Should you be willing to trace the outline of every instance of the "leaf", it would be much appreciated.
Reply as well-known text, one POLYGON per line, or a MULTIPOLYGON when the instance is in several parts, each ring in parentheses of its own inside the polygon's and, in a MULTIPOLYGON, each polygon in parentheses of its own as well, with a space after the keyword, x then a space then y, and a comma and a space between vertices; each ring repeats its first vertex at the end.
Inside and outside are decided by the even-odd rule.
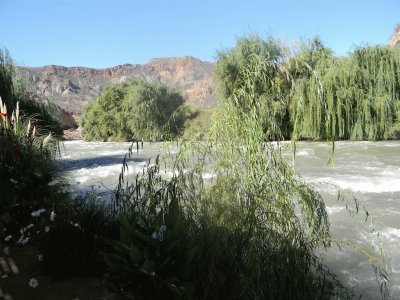
POLYGON ((124 265, 123 259, 119 256, 119 255, 111 253, 104 253, 103 255, 107 265, 111 270, 119 272, 124 265))
POLYGON ((151 246, 155 246, 155 240, 151 238, 152 237, 146 235, 137 229, 135 229, 132 233, 138 238, 142 241, 151 246))
POLYGON ((155 269, 156 263, 152 260, 148 258, 146 258, 145 261, 140 269, 142 272, 150 276, 155 276, 155 269))
POLYGON ((143 257, 141 253, 137 247, 133 244, 131 244, 129 248, 129 256, 132 261, 136 264, 139 264, 143 259, 143 257))
POLYGON ((104 238, 104 240, 116 250, 122 253, 124 253, 122 252, 128 253, 130 248, 129 247, 128 245, 117 240, 113 240, 104 238))

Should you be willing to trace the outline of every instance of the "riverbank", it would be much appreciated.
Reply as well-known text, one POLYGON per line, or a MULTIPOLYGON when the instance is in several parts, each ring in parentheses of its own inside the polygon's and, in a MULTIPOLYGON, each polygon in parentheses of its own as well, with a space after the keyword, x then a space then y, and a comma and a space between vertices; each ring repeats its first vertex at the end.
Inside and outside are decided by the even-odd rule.
POLYGON ((109 291, 105 280, 99 277, 76 277, 63 280, 55 280, 41 271, 41 265, 42 258, 38 249, 33 245, 5 247, 0 244, 1 277, 0 282, 0 299, 25 300, 25 299, 36 300, 50 300, 93 299, 116 300, 124 299, 122 297, 109 291))
POLYGON ((83 135, 82 130, 79 126, 77 129, 72 129, 64 130, 63 133, 62 139, 65 141, 82 140, 83 140, 83 135))

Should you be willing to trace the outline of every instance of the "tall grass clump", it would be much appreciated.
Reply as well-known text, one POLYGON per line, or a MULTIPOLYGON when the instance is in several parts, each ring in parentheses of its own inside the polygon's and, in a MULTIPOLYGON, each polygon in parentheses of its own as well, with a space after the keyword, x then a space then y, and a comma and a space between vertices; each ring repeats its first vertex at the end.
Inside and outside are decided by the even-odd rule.
POLYGON ((129 296, 147 299, 171 297, 193 299, 327 299, 335 293, 347 294, 340 284, 321 262, 314 252, 320 246, 329 246, 329 221, 322 198, 298 177, 282 155, 280 143, 271 141, 268 137, 280 135, 265 132, 265 122, 260 120, 260 102, 255 93, 261 75, 277 62, 258 60, 258 65, 248 65, 239 71, 243 84, 233 89, 231 98, 219 104, 214 124, 202 141, 187 141, 181 144, 181 151, 170 160, 156 160, 136 176, 133 182, 127 180, 127 164, 123 169, 116 194, 115 209, 121 216, 120 239, 109 241, 114 250, 105 254, 105 259, 112 273, 116 286, 129 296), (165 173, 161 167, 169 169, 172 176, 165 173), (211 179, 204 180, 205 174, 211 174, 211 179))
POLYGON ((27 116, 31 116, 37 120, 35 121, 40 121, 41 128, 44 128, 59 136, 62 135, 62 131, 57 121, 52 114, 51 111, 55 110, 55 105, 44 101, 39 97, 35 96, 34 92, 30 91, 29 83, 25 82, 19 77, 18 72, 12 59, 8 51, 0 49, 0 96, 5 106, 9 112, 15 111, 18 102, 20 105, 20 113, 21 117, 27 116))
POLYGON ((15 75, 13 63, 7 51, 0 51, 0 78, 1 82, 0 95, 0 188, 1 192, 0 199, 0 223, 3 229, 0 235, 17 237, 22 229, 30 223, 33 211, 51 209, 56 202, 65 196, 61 186, 63 180, 55 161, 59 148, 58 141, 55 137, 57 132, 51 131, 52 127, 47 123, 46 118, 42 118, 44 109, 36 104, 28 105, 34 114, 28 114, 24 108, 24 104, 29 103, 28 97, 20 101, 24 95, 17 82, 15 75))
POLYGON ((59 170, 55 164, 54 161, 58 151, 58 142, 48 130, 43 129, 37 125, 38 120, 33 117, 21 118, 18 103, 15 111, 8 113, 5 104, 0 100, 1 109, 0 132, 0 186, 2 193, 1 210, 3 214, 3 220, 7 220, 9 233, 12 231, 17 231, 24 226, 25 218, 29 217, 32 211, 45 207, 51 207, 53 202, 62 197, 62 192, 60 184, 63 178, 59 176, 59 170))

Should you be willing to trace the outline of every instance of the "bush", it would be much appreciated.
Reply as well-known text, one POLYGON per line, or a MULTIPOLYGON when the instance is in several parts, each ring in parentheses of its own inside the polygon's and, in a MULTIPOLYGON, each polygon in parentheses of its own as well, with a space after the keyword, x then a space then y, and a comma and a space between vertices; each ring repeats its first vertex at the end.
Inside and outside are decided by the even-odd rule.
POLYGON ((215 108, 207 108, 192 106, 187 106, 188 111, 185 118, 184 128, 184 132, 183 137, 188 138, 203 139, 205 134, 210 128, 212 124, 216 109, 215 108))
POLYGON ((35 211, 50 210, 66 196, 62 189, 63 179, 60 172, 55 163, 55 158, 58 152, 58 140, 53 136, 57 135, 51 130, 58 130, 56 126, 50 126, 49 122, 53 120, 43 106, 30 102, 29 97, 24 94, 23 89, 15 76, 14 65, 7 51, 0 51, 0 188, 1 192, 0 199, 0 224, 4 230, 0 232, 0 237, 9 236, 25 236, 19 231, 34 221, 31 214, 35 211), (25 111, 30 111, 34 115, 28 115, 25 111), (30 108, 25 110, 25 105, 30 108))
POLYGON ((63 183, 63 179, 54 161, 56 155, 58 150, 58 141, 53 138, 51 133, 43 129, 36 123, 36 119, 23 119, 19 117, 18 106, 16 111, 9 115, 5 113, 6 110, 0 99, 0 106, 3 105, 1 112, 3 115, 0 121, 0 189, 2 193, 0 205, 0 210, 3 216, 0 220, 4 220, 2 225, 7 229, 6 235, 11 234, 15 236, 19 230, 30 223, 31 213, 39 209, 51 209, 60 201, 66 197, 62 187, 63 183))
POLYGON ((118 85, 111 85, 107 87, 103 93, 96 101, 91 103, 86 107, 82 116, 81 121, 84 132, 85 140, 118 141, 147 140, 155 141, 172 139, 180 134, 183 127, 183 117, 184 111, 181 110, 185 99, 177 92, 165 86, 158 84, 135 81, 118 85))

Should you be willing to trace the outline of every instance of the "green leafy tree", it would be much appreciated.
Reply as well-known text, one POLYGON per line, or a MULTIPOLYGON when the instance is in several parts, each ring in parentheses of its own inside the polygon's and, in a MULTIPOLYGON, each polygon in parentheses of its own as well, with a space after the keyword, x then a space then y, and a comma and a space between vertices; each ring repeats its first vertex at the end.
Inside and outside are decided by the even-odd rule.
MULTIPOLYGON (((242 91, 259 99, 260 103, 259 110, 257 113, 264 122, 264 131, 269 135, 273 132, 280 135, 287 137, 290 131, 287 111, 289 96, 291 85, 285 64, 281 63, 286 56, 287 49, 280 43, 272 38, 264 39, 258 36, 249 36, 238 40, 235 47, 218 53, 218 59, 215 69, 215 80, 220 102, 225 101, 232 102, 241 109, 248 107, 248 104, 242 101, 248 101, 246 97, 238 97, 233 92, 246 85, 247 90, 242 91), (248 80, 252 80, 254 84, 250 87, 245 84, 248 80), (248 77, 249 73, 252 78, 248 77)), ((269 136, 276 139, 278 137, 269 136)))
POLYGON ((260 62, 270 64, 272 68, 267 68, 265 74, 258 74, 262 77, 258 77, 256 86, 257 88, 255 92, 259 95, 264 94, 266 90, 280 71, 277 64, 284 56, 284 47, 275 40, 271 38, 265 39, 255 35, 253 36, 245 37, 238 39, 235 47, 218 53, 218 59, 215 68, 215 76, 217 88, 219 95, 225 99, 227 99, 231 97, 235 89, 244 85, 246 78, 242 76, 241 70, 244 68, 255 68, 260 62), (266 76, 270 81, 263 80, 266 76), (264 84, 257 84, 262 82, 264 84))
POLYGON ((351 55, 338 59, 331 60, 329 64, 316 64, 312 76, 301 80, 292 97, 290 113, 292 120, 296 127, 294 133, 298 138, 315 139, 322 139, 330 135, 337 139, 368 140, 386 139, 390 133, 397 116, 400 91, 399 71, 400 61, 400 48, 386 46, 358 47, 351 55))
POLYGON ((86 140, 119 141, 128 140, 165 140, 177 136, 180 132, 183 126, 183 120, 181 114, 181 108, 184 103, 183 97, 176 91, 163 85, 138 81, 133 81, 120 85, 111 85, 106 88, 102 95, 94 102, 90 103, 85 109, 82 118, 82 124, 86 140))
POLYGON ((331 49, 325 46, 323 42, 319 36, 315 36, 313 39, 303 42, 297 48, 293 50, 293 55, 289 59, 289 72, 293 79, 297 81, 300 79, 305 78, 309 79, 317 69, 320 73, 325 70, 333 63, 334 59, 333 53, 331 49))

